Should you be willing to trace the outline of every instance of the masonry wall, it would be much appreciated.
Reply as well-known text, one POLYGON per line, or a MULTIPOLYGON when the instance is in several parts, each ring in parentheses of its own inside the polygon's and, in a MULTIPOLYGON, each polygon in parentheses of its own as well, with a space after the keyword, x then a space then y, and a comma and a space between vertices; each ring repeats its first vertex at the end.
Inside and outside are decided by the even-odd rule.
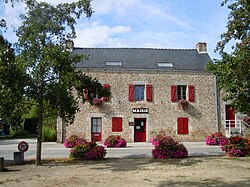
POLYGON ((79 134, 85 137, 86 139, 91 140, 91 117, 102 117, 102 142, 108 135, 115 134, 119 134, 120 135, 130 142, 134 142, 134 126, 129 126, 129 122, 134 122, 134 118, 146 118, 147 122, 146 133, 146 141, 149 142, 154 135, 161 134, 170 135, 180 140, 195 141, 199 140, 203 141, 205 136, 209 133, 217 131, 216 88, 215 79, 213 75, 204 72, 200 73, 196 72, 173 72, 169 71, 165 72, 153 71, 108 71, 102 70, 98 71, 84 70, 85 73, 90 76, 97 79, 103 84, 109 84, 112 93, 112 97, 110 101, 105 103, 100 107, 91 106, 89 103, 81 104, 81 111, 77 113, 74 123, 66 127, 66 136, 73 134, 79 134), (171 102, 171 85, 195 85, 195 102, 191 103, 186 111, 179 108, 177 103, 171 102), (128 94, 129 84, 151 84, 153 87, 153 101, 151 102, 144 101, 128 102, 128 94), (189 131, 189 135, 177 135, 177 118, 184 117, 188 118, 189 131), (112 117, 122 117, 123 131, 118 133, 112 132, 112 117), (132 112, 132 108, 149 108, 149 114, 136 114, 132 112))

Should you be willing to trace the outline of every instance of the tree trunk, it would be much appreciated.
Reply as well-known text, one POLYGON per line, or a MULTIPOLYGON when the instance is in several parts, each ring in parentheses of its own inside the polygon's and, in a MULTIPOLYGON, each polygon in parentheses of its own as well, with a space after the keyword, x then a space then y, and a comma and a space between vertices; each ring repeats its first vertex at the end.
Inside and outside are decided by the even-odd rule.
POLYGON ((43 97, 39 98, 38 105, 39 111, 38 116, 39 114, 38 119, 38 124, 37 131, 38 133, 37 142, 36 159, 36 166, 41 165, 41 158, 42 142, 42 132, 44 113, 43 98, 41 98, 43 97))

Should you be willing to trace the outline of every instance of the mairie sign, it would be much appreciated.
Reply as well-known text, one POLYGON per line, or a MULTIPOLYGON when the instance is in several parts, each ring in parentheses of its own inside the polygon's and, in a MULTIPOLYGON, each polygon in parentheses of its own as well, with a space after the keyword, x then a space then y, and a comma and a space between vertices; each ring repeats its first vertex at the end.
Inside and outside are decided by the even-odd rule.
POLYGON ((133 108, 132 112, 133 110, 133 113, 149 113, 149 109, 147 108, 133 108))

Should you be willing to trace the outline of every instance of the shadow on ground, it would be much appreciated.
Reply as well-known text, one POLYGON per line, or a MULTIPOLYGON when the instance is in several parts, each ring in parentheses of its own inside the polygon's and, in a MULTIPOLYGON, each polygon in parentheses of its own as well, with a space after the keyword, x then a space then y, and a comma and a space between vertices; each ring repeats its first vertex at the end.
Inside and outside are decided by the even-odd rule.
MULTIPOLYGON (((83 160, 63 159, 51 159, 43 160, 42 162, 42 166, 49 167, 55 167, 53 166, 60 167, 60 166, 64 167, 68 165, 76 165, 79 167, 83 167, 88 166, 90 169, 95 170, 102 170, 119 171, 124 172, 128 171, 139 170, 151 165, 158 166, 165 165, 186 166, 193 166, 201 162, 205 162, 208 160, 214 159, 218 159, 222 158, 218 156, 216 157, 190 157, 182 159, 163 159, 161 160, 149 158, 138 158, 134 159, 126 158, 119 159, 121 158, 108 158, 103 160, 91 161, 87 160, 81 161, 83 160)), ((26 162, 26 164, 35 164, 35 163, 34 159, 30 161, 26 162)))
POLYGON ((202 180, 200 181, 181 181, 183 182, 178 181, 178 182, 170 180, 168 182, 168 180, 160 182, 160 184, 156 186, 158 187, 173 186, 173 187, 178 186, 208 186, 225 187, 249 187, 250 185, 250 177, 248 178, 244 178, 240 180, 242 181, 233 181, 227 182, 223 179, 218 178, 202 180))

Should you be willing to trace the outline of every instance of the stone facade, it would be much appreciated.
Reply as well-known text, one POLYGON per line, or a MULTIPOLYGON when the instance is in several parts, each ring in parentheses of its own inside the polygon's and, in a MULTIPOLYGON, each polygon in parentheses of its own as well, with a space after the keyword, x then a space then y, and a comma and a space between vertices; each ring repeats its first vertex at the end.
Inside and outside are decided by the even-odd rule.
POLYGON ((80 104, 81 111, 77 113, 73 124, 66 126, 66 133, 58 137, 67 136, 74 134, 80 134, 90 141, 91 139, 91 118, 96 117, 100 117, 102 122, 102 142, 108 136, 114 134, 118 134, 125 138, 128 142, 134 142, 134 127, 133 123, 135 118, 146 118, 146 141, 149 142, 154 135, 161 134, 170 135, 180 140, 195 141, 203 141, 205 136, 209 133, 218 131, 218 115, 216 87, 216 81, 214 75, 204 71, 168 71, 146 70, 104 70, 82 69, 85 73, 93 78, 97 78, 102 84, 109 84, 112 95, 110 101, 106 102, 100 107, 92 106, 88 103, 80 104), (171 102, 171 85, 193 85, 195 88, 195 98, 194 102, 190 102, 187 110, 183 110, 178 107, 178 102, 171 102), (152 102, 144 101, 129 102, 128 95, 129 84, 152 85, 153 91, 153 98, 152 102), (188 118, 188 135, 177 134, 177 118, 188 118), (122 132, 112 132, 112 117, 122 117, 122 132), (133 108, 147 108, 149 113, 133 113, 133 108))

